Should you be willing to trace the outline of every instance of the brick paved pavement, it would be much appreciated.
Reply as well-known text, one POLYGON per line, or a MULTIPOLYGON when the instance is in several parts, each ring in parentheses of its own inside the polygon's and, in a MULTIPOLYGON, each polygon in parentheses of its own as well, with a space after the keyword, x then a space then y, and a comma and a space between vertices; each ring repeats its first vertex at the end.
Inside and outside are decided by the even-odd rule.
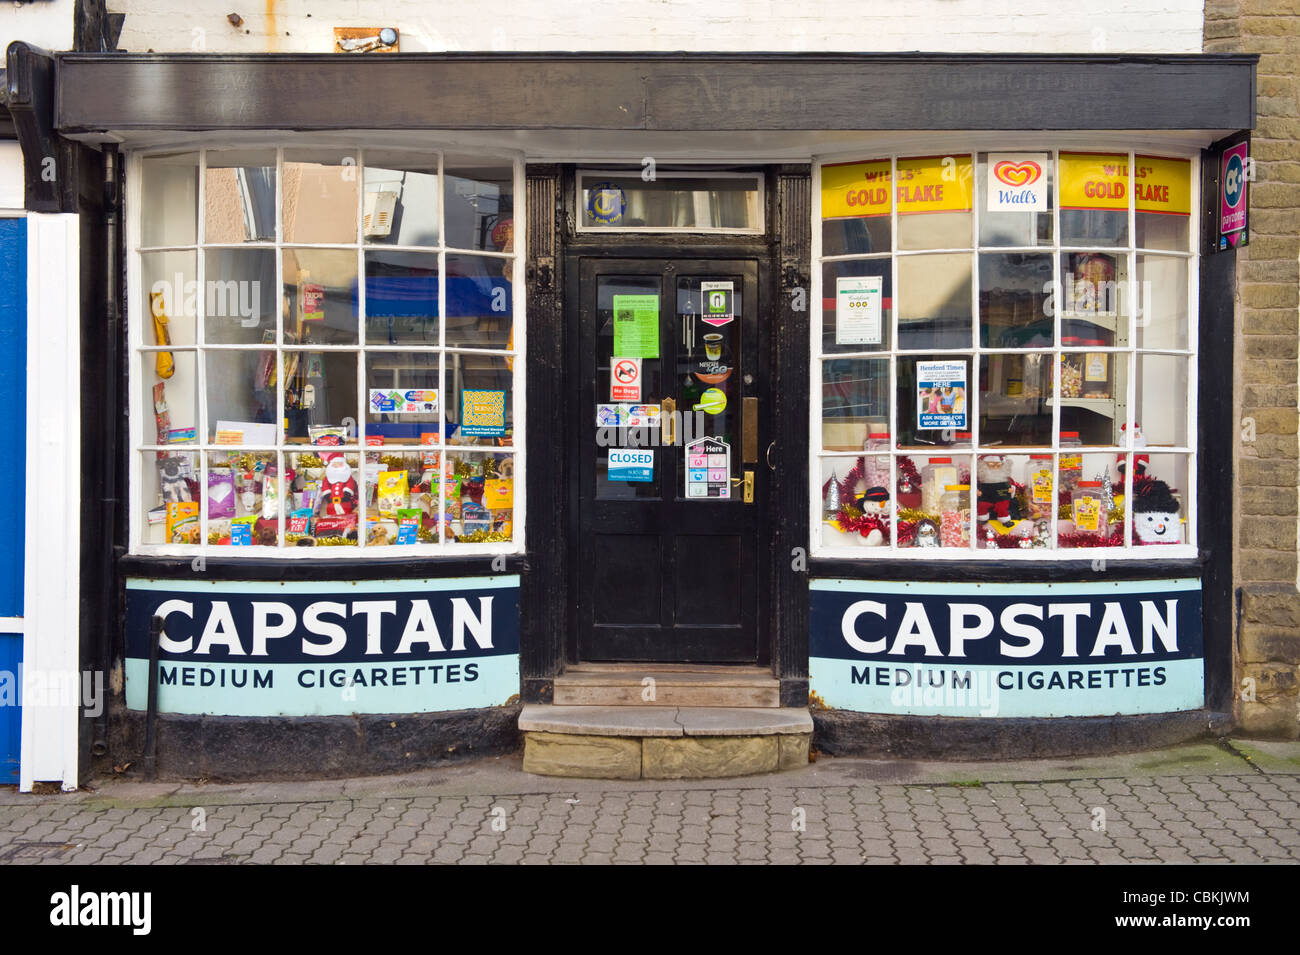
MULTIPOLYGON (((524 775, 507 762, 496 770, 507 774, 485 780, 449 767, 427 777, 322 783, 225 786, 112 783, 95 792, 23 797, 9 789, 0 802, 0 861, 24 863, 453 863, 480 864, 617 863, 962 863, 1289 862, 1300 860, 1300 771, 1265 771, 1234 754, 1209 771, 1178 771, 1196 761, 1176 752, 1157 775, 1139 775, 1132 760, 1115 775, 1054 769, 1047 778, 943 784, 954 775, 922 767, 918 782, 860 781, 883 764, 834 759, 814 772, 706 783, 611 783, 552 780, 524 775)), ((963 774, 997 778, 987 765, 963 764, 963 774)), ((1019 775, 1033 774, 1037 764, 1019 763, 1019 775)))

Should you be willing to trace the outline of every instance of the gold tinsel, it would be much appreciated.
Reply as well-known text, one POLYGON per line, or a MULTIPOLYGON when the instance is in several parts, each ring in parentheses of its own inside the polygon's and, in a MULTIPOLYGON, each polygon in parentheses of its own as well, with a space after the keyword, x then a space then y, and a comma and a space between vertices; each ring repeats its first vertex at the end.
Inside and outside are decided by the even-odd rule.
POLYGON ((324 462, 316 453, 304 453, 298 456, 298 467, 303 468, 320 468, 324 467, 324 462))
POLYGON ((466 543, 493 542, 508 542, 512 539, 510 535, 499 532, 492 532, 480 530, 463 535, 458 538, 459 542, 466 543))
MULTIPOLYGON (((1113 508, 1108 513, 1108 522, 1113 525, 1122 524, 1125 518, 1125 513, 1122 506, 1113 508)), ((1064 503, 1058 507, 1058 519, 1062 521, 1073 521, 1073 513, 1072 504, 1064 503)))

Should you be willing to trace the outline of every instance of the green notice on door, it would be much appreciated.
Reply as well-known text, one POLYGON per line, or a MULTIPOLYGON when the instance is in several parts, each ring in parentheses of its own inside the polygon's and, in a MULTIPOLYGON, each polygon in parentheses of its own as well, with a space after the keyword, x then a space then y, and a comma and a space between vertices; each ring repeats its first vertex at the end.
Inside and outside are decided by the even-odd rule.
POLYGON ((613 352, 615 356, 629 358, 659 358, 659 296, 652 294, 614 295, 612 300, 613 306, 614 343, 613 352))

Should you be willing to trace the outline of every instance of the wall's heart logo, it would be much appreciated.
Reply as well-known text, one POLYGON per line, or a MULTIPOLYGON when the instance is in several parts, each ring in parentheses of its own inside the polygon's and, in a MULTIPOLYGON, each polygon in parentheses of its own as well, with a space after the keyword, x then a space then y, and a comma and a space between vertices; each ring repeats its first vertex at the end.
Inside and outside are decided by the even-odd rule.
POLYGON ((1017 163, 1006 161, 1002 161, 995 164, 993 171, 994 176, 1000 181, 1012 187, 1021 187, 1029 185, 1037 181, 1042 176, 1042 167, 1036 162, 1027 160, 1017 163))

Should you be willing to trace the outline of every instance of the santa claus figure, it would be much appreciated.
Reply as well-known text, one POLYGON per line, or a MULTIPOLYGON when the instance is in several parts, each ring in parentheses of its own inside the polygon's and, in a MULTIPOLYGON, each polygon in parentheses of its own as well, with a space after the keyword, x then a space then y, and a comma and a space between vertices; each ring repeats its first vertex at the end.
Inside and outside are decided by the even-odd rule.
POLYGON ((341 453, 335 453, 328 457, 322 478, 321 513, 329 515, 347 515, 353 513, 356 503, 358 491, 356 481, 352 474, 352 470, 341 453))
POLYGON ((1013 494, 1010 476, 1010 463, 1002 455, 988 455, 980 458, 977 467, 977 498, 978 518, 980 522, 988 522, 993 515, 1006 527, 1011 527, 1014 522, 1010 514, 1013 494))

